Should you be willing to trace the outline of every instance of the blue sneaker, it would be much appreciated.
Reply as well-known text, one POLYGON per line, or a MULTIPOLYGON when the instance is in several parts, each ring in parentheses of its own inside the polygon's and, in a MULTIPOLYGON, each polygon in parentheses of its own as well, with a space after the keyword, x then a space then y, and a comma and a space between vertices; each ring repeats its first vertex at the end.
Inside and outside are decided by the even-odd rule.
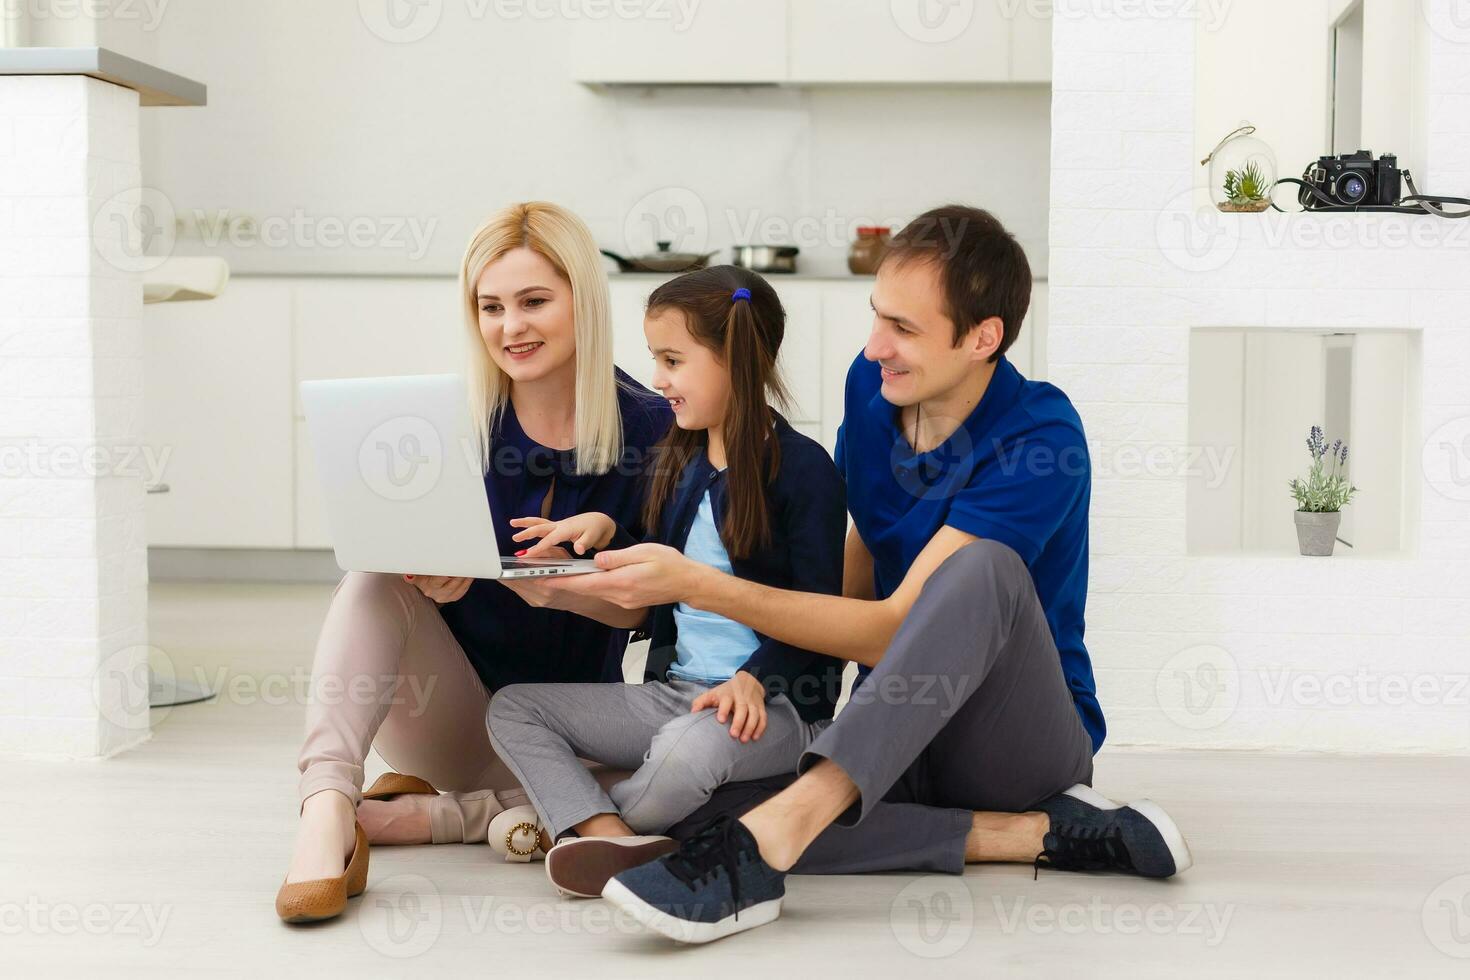
POLYGON ((649 928, 682 943, 704 943, 769 923, 779 917, 784 893, 785 873, 774 870, 762 860, 755 840, 740 821, 724 815, 683 843, 679 850, 646 864, 617 874, 605 885, 601 896, 649 928))
POLYGON ((1044 837, 1043 850, 1034 861, 1034 870, 1044 866, 1067 871, 1117 871, 1155 878, 1167 878, 1192 866, 1192 856, 1183 835, 1168 814, 1154 802, 1144 799, 1124 806, 1080 783, 1040 804, 1040 809, 1050 817, 1051 827, 1044 837))

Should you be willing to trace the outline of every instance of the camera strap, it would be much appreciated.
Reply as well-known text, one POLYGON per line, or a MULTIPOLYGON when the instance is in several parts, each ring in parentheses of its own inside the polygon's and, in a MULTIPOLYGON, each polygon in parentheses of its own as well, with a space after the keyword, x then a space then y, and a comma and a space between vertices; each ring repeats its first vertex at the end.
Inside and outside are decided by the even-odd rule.
MULTIPOLYGON (((1302 179, 1292 178, 1280 178, 1272 185, 1273 189, 1277 184, 1294 184, 1303 189, 1298 192, 1298 199, 1303 205, 1302 211, 1348 213, 1365 212, 1396 213, 1416 215, 1430 214, 1447 219, 1470 218, 1470 198, 1426 195, 1419 194, 1410 172, 1403 169, 1402 176, 1411 194, 1401 197, 1395 205, 1341 205, 1312 184, 1302 179), (1466 210, 1446 211, 1441 206, 1446 204, 1467 205, 1466 210), (1319 206, 1307 206, 1307 196, 1323 203, 1319 206)), ((1286 213, 1272 199, 1271 207, 1279 212, 1286 213)))

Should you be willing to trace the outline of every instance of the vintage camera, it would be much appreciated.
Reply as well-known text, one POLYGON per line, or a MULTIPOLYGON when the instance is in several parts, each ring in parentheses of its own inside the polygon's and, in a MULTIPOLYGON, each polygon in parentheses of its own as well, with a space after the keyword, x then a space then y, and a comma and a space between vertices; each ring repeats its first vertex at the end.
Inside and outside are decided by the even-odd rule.
POLYGON ((1360 150, 1352 153, 1320 157, 1318 162, 1308 167, 1303 177, 1304 185, 1298 197, 1303 208, 1319 210, 1346 208, 1390 206, 1397 204, 1401 195, 1401 173, 1395 155, 1386 154, 1375 159, 1370 150, 1360 150))

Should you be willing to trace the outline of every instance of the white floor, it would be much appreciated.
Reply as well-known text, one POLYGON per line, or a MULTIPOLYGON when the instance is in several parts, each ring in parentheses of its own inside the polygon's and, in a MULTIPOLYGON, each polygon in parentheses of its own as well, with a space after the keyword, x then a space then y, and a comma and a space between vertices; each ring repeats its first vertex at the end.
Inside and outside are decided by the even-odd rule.
POLYGON ((1107 751, 1100 757, 1098 788, 1124 798, 1146 795, 1164 804, 1187 830, 1197 867, 1172 882, 1045 872, 1034 882, 1030 867, 972 867, 963 878, 905 875, 790 880, 785 915, 775 924, 708 947, 677 948, 612 916, 604 903, 557 901, 539 868, 494 864, 485 846, 382 848, 373 851, 369 892, 340 919, 309 930, 282 926, 271 902, 289 852, 294 812, 294 766, 311 645, 330 590, 320 586, 254 586, 154 583, 151 638, 186 679, 199 669, 224 695, 211 702, 156 712, 153 739, 141 748, 101 763, 6 762, 0 792, 0 974, 7 977, 147 975, 376 976, 438 969, 484 976, 797 976, 803 971, 902 978, 909 970, 945 976, 1470 976, 1470 759, 1107 751))

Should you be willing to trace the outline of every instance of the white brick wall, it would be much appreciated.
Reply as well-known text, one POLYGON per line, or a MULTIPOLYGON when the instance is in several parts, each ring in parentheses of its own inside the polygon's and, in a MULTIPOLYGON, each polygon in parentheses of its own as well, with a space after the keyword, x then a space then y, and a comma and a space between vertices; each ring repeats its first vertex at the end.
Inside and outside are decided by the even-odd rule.
POLYGON ((107 755, 146 738, 146 558, 141 477, 109 463, 140 442, 141 380, 141 284, 137 272, 115 258, 129 241, 127 227, 93 217, 116 195, 140 193, 137 93, 87 77, 0 77, 0 682, 0 752, 75 757, 107 755))
MULTIPOLYGON (((1054 25, 1049 372, 1078 405, 1094 452, 1093 546, 1087 635, 1113 743, 1334 750, 1470 752, 1470 440, 1430 454, 1432 478, 1419 479, 1417 548, 1408 559, 1186 556, 1183 471, 1135 466, 1137 454, 1174 452, 1187 444, 1188 338, 1192 327, 1405 328, 1422 332, 1417 428, 1409 465, 1418 466, 1418 447, 1445 423, 1470 416, 1470 224, 1383 216, 1224 217, 1196 210, 1205 176, 1192 152, 1195 21, 1162 0, 1143 7, 1161 15, 1121 21, 1102 4, 1060 3, 1054 25)), ((1470 38, 1451 39, 1424 28, 1429 61, 1424 112, 1431 171, 1420 184, 1462 195, 1470 184, 1470 38)))

